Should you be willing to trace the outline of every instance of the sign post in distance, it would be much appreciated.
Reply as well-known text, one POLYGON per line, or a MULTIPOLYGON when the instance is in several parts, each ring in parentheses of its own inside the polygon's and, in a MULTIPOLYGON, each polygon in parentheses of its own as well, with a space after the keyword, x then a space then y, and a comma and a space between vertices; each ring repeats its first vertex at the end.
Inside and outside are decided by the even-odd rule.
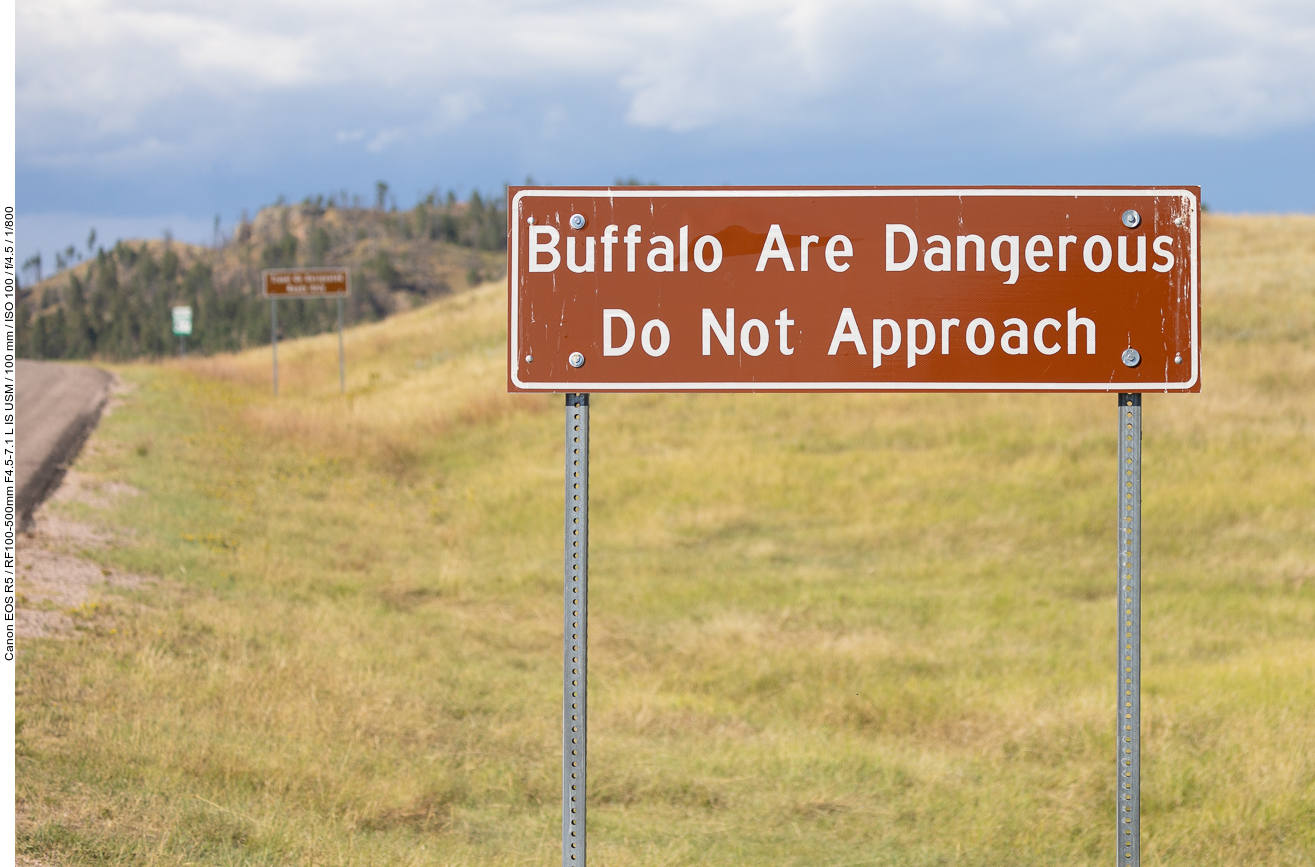
POLYGON ((273 392, 276 397, 278 392, 277 335, 277 300, 284 299, 336 298, 340 383, 340 391, 345 393, 345 360, 343 342, 343 300, 350 292, 350 272, 344 268, 318 268, 297 268, 267 269, 262 272, 262 296, 271 299, 271 321, 273 373, 273 392))
POLYGON ((588 416, 589 392, 931 392, 1108 392, 1119 399, 1119 535, 1118 864, 1140 864, 1141 394, 1200 391, 1200 187, 743 188, 509 188, 508 391, 567 393, 566 562, 563 735, 563 865, 584 864, 587 646, 588 416))

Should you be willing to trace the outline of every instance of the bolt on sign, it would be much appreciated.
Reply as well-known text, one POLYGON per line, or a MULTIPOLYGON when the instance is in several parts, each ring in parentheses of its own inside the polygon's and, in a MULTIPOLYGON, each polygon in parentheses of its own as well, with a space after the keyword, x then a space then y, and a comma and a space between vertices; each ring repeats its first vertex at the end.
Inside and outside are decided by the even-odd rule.
POLYGON ((289 268, 285 269, 267 269, 262 272, 263 284, 262 296, 270 298, 310 298, 343 297, 349 294, 349 274, 347 269, 333 268, 289 268))
POLYGON ((1019 391, 1192 392, 1200 390, 1199 187, 966 188, 512 188, 509 192, 510 391, 1019 391))

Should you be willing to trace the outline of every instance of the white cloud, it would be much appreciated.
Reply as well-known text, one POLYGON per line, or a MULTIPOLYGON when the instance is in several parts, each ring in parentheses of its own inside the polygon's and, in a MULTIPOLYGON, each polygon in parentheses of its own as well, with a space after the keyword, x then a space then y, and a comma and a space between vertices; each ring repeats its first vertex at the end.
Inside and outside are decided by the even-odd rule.
POLYGON ((442 119, 453 124, 459 124, 482 111, 485 107, 483 99, 476 93, 469 91, 444 95, 438 100, 442 119))
POLYGON ((380 130, 370 141, 366 146, 367 150, 373 153, 379 153, 394 142, 402 138, 404 132, 399 129, 380 130))
POLYGON ((680 131, 713 125, 722 120, 765 119, 774 125, 791 113, 805 95, 822 91, 823 77, 819 72, 821 47, 811 26, 823 7, 781 3, 753 5, 732 3, 692 7, 684 14, 669 14, 648 22, 647 39, 636 43, 634 56, 620 72, 620 85, 632 94, 626 119, 640 126, 659 127, 680 131))
POLYGON ((252 92, 269 88, 311 85, 317 81, 309 59, 312 34, 282 34, 262 28, 260 21, 223 14, 223 10, 183 10, 121 0, 55 0, 21 5, 18 11, 18 97, 22 113, 63 112, 91 120, 97 130, 110 132, 133 128, 142 116, 166 97, 191 92, 252 92))
POLYGON ((919 125, 955 123, 967 113, 1026 131, 1045 130, 1070 140, 1122 133, 1245 136, 1315 120, 1315 4, 1290 0, 1108 0, 1058 5, 1032 0, 917 0, 863 3, 840 0, 685 0, 654 6, 640 3, 422 0, 227 0, 43 0, 18 5, 18 98, 21 148, 107 149, 162 136, 160 115, 180 105, 213 103, 216 116, 289 100, 330 100, 345 87, 370 92, 398 115, 366 145, 375 151, 428 129, 452 127, 486 115, 500 94, 549 93, 570 112, 572 101, 610 95, 624 121, 639 128, 755 130, 810 126, 817 118, 895 131, 919 125))

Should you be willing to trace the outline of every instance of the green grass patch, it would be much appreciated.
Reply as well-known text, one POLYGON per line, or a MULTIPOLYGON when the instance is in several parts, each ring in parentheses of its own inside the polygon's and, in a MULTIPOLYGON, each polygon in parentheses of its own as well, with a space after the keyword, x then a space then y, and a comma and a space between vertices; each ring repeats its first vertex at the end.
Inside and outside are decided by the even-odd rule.
MULTIPOLYGON (((103 564, 160 578, 111 602, 112 626, 24 644, 19 670, 21 850, 66 864, 554 864, 559 858, 562 411, 559 398, 504 395, 505 289, 490 286, 348 334, 348 396, 337 395, 336 342, 320 337, 280 347, 281 398, 270 398, 266 353, 117 368, 133 388, 101 426, 80 471, 143 491, 102 508, 69 504, 72 514, 120 531, 116 545, 88 553, 103 564)), ((1113 849, 1116 409, 1111 395, 619 395, 594 398, 592 464, 590 854, 596 864, 930 865, 1109 864, 1113 849)), ((1145 398, 1144 863, 1310 865, 1315 854, 1315 219, 1209 217, 1205 230, 1205 393, 1145 398)))

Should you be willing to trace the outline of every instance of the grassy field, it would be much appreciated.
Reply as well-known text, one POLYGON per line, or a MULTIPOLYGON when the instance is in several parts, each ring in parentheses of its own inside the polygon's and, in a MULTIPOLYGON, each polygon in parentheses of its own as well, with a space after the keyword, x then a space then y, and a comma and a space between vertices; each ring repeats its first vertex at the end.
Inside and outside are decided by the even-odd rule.
MULTIPOLYGON (((120 542, 86 556, 159 580, 115 594, 74 636, 26 643, 19 664, 20 850, 51 864, 376 865, 558 864, 561 595, 561 398, 505 395, 505 288, 492 285, 348 334, 348 396, 340 397, 332 336, 280 346, 281 398, 269 397, 268 352, 117 368, 132 389, 102 425, 79 469, 96 484, 125 483, 143 492, 99 506, 64 504, 69 516, 114 530, 120 542)), ((1113 858, 1116 411, 1114 396, 619 396, 597 396, 593 406, 590 855, 595 865, 1109 865, 1113 858)), ((1145 453, 1144 860, 1149 865, 1313 865, 1315 854, 1315 218, 1208 217, 1204 231, 1205 369, 1201 396, 1147 396, 1145 453)))

